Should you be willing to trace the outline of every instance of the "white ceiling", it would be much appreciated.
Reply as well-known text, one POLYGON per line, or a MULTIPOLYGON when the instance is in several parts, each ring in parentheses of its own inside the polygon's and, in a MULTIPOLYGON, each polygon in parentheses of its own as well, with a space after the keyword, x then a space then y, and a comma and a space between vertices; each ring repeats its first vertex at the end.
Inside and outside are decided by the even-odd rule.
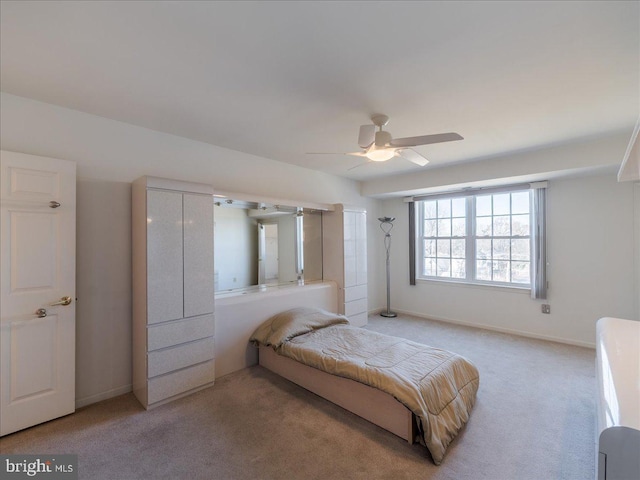
POLYGON ((361 162, 361 158, 338 155, 311 156, 304 152, 345 152, 357 150, 358 129, 374 113, 386 113, 391 119, 387 129, 396 137, 456 131, 466 140, 415 148, 432 161, 426 169, 453 162, 466 162, 624 130, 632 131, 639 112, 640 3, 636 1, 444 2, 56 2, 1 2, 0 87, 6 92, 265 157, 360 180, 421 169, 400 159, 347 170, 361 162))

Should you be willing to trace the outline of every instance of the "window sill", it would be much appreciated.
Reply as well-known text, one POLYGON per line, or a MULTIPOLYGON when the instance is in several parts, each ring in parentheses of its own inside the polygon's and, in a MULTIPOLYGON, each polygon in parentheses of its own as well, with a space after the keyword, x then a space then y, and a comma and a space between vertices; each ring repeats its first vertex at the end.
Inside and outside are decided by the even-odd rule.
POLYGON ((464 288, 481 289, 487 290, 530 295, 531 293, 531 287, 529 286, 518 287, 509 285, 495 285, 480 283, 474 283, 443 279, 436 279, 416 278, 416 284, 430 284, 452 286, 460 287, 464 288))

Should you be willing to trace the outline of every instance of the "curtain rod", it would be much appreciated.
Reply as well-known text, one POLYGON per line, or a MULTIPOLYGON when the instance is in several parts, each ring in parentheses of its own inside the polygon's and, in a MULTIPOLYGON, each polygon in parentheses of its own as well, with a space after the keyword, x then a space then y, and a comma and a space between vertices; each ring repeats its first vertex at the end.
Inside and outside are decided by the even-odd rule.
POLYGON ((483 194, 501 193, 507 191, 512 191, 547 188, 548 182, 546 181, 542 181, 538 182, 535 182, 494 187, 483 187, 473 188, 473 187, 445 192, 412 196, 402 198, 405 203, 431 199, 461 197, 472 195, 483 194))

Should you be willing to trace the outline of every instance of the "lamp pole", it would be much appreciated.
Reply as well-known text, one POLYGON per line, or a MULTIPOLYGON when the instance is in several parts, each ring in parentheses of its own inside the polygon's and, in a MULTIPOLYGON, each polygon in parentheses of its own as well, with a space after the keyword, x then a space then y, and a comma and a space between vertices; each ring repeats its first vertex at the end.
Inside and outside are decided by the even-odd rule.
POLYGON ((391 236, 390 232, 393 228, 394 217, 381 217, 377 219, 381 222, 380 227, 384 234, 384 242, 386 253, 386 282, 387 304, 386 310, 380 313, 381 316, 390 318, 397 317, 396 313, 391 311, 390 306, 390 258, 391 236))

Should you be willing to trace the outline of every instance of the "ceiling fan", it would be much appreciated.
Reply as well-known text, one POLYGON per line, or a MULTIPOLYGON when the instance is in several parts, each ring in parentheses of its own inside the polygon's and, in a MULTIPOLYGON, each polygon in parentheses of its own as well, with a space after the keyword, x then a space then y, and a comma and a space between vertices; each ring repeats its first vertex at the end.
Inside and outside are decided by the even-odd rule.
POLYGON ((420 166, 427 165, 428 159, 409 147, 460 140, 464 138, 458 134, 454 132, 393 139, 389 132, 382 130, 382 127, 388 124, 389 120, 388 116, 380 114, 376 114, 371 117, 373 124, 362 125, 359 132, 358 143, 363 150, 359 152, 343 153, 346 155, 364 157, 368 158, 368 162, 383 162, 397 156, 405 159, 420 166))

